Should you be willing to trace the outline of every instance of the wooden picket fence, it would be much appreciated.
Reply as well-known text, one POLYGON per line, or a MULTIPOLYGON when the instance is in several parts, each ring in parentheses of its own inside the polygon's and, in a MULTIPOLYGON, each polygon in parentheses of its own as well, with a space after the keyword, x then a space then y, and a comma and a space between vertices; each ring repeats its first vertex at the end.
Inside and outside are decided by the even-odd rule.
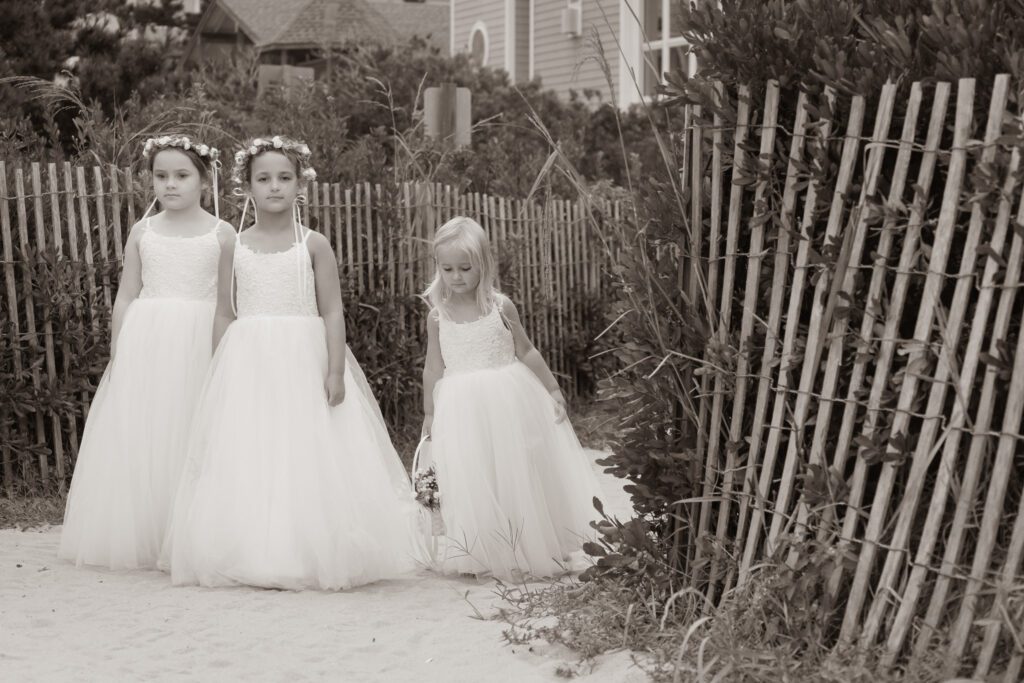
MULTIPOLYGON (((0 320, 3 336, 0 376, 11 381, 0 418, 0 486, 9 495, 17 489, 63 491, 69 481, 90 399, 105 365, 110 313, 127 232, 148 206, 147 190, 127 169, 32 163, 21 165, 0 162, 0 229, 3 241, 3 278, 0 290, 0 320), (88 267, 85 276, 60 281, 72 290, 37 294, 55 268, 39 269, 49 260, 88 267), (59 317, 54 300, 69 296, 78 313, 59 317), (30 388, 31 405, 12 404, 20 381, 20 389, 30 388), (61 383, 76 374, 89 381, 71 391, 61 383), (82 326, 92 329, 87 342, 67 340, 82 326), (53 397, 62 393, 78 396, 72 405, 53 397)), ((590 302, 600 299, 607 254, 593 235, 593 211, 613 216, 618 208, 610 203, 597 207, 578 201, 551 200, 544 203, 477 194, 464 194, 449 186, 409 183, 387 187, 365 184, 342 188, 339 184, 318 183, 311 187, 302 219, 332 240, 351 308, 374 288, 408 301, 422 291, 433 274, 431 241, 435 228, 456 214, 476 218, 490 234, 501 267, 500 284, 519 306, 524 325, 569 395, 577 393, 582 357, 568 343, 601 320, 593 318, 590 302)), ((423 339, 421 304, 408 304, 408 333, 423 339)), ((240 205, 236 197, 221 198, 222 218, 237 221, 240 205)), ((391 412, 413 414, 416 405, 395 406, 391 412)), ((372 382, 374 367, 366 367, 372 382)))
POLYGON ((680 506, 696 506, 694 555, 689 563, 693 584, 714 603, 722 595, 749 585, 765 558, 777 557, 803 573, 826 567, 821 584, 837 610, 836 647, 881 648, 887 666, 940 645, 946 654, 945 671, 1019 682, 1024 653, 1024 448, 1021 439, 1024 381, 1021 280, 1024 223, 1018 115, 1007 110, 1009 78, 995 80, 991 102, 977 103, 974 80, 911 86, 902 104, 890 84, 873 105, 874 128, 864 131, 869 110, 862 96, 851 99, 845 123, 831 120, 825 110, 808 108, 803 94, 796 106, 781 108, 779 86, 770 82, 762 99, 718 90, 719 103, 733 107, 704 115, 696 104, 689 106, 683 183, 688 192, 689 252, 686 291, 712 329, 699 374, 698 454, 703 460, 703 492, 680 506), (831 146, 831 167, 815 175, 810 146, 831 146), (974 107, 987 107, 987 120, 975 123, 974 107), (726 345, 738 351, 730 360, 721 353, 726 345))

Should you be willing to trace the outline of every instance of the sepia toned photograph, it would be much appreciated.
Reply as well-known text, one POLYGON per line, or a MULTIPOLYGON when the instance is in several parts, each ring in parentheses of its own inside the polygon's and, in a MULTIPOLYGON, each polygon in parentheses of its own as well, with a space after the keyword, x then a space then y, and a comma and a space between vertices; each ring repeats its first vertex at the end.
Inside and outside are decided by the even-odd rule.
POLYGON ((0 680, 16 682, 323 681, 346 683, 518 683, 573 680, 607 683, 1016 683, 1024 681, 1024 112, 1024 0, 0 0, 0 680))

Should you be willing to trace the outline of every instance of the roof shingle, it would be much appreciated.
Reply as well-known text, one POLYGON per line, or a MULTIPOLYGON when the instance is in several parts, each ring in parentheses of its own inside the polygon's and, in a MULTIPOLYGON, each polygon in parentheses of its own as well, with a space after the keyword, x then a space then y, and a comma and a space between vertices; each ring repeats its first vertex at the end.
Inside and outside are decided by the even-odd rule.
POLYGON ((443 5, 414 3, 374 2, 373 8, 382 15, 402 38, 409 38, 416 36, 427 39, 430 44, 440 48, 446 53, 449 49, 449 8, 443 5))
POLYGON ((336 46, 355 40, 372 40, 391 43, 405 33, 394 28, 389 20, 364 0, 220 0, 224 7, 247 28, 256 47, 261 49, 297 46, 336 46))

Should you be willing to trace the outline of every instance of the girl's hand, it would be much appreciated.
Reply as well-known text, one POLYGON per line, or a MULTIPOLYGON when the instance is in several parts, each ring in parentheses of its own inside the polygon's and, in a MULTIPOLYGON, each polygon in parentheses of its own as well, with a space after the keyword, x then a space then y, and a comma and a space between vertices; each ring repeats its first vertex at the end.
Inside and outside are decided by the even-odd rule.
POLYGON ((345 384, 343 375, 333 374, 329 374, 325 381, 325 389, 327 396, 329 406, 333 407, 343 403, 345 396, 345 384))
POLYGON ((555 418, 555 423, 560 424, 566 420, 567 416, 566 402, 560 390, 556 389, 550 393, 554 402, 555 418))

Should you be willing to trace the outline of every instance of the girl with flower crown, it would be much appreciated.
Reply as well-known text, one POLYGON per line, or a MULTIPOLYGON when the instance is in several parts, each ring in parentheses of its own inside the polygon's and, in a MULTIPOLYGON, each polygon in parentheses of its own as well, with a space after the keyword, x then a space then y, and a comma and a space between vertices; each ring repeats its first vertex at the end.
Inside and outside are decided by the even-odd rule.
POLYGON ((148 139, 143 150, 161 212, 145 215, 131 230, 125 246, 122 274, 112 314, 111 357, 88 414, 66 507, 58 556, 75 562, 117 569, 152 568, 156 566, 185 455, 192 412, 211 359, 220 241, 231 242, 233 230, 201 206, 200 199, 212 177, 216 196, 216 150, 180 134, 148 139))
POLYGON ((424 294, 432 308, 427 323, 428 340, 424 371, 424 438, 431 439, 441 513, 448 542, 439 568, 446 573, 489 574, 505 580, 555 575, 567 567, 565 563, 591 533, 589 526, 599 489, 592 467, 566 417, 565 400, 552 373, 524 330, 514 303, 495 288, 495 264, 485 230, 472 219, 459 216, 439 227, 434 239, 435 277, 424 294))
POLYGON ((376 402, 347 344, 337 261, 327 238, 300 225, 297 202, 308 181, 315 179, 308 148, 300 142, 279 136, 255 139, 235 156, 235 178, 254 205, 256 222, 223 247, 214 338, 216 350, 211 371, 198 403, 194 429, 165 551, 174 583, 213 586, 240 584, 281 589, 342 589, 397 575, 410 566, 416 508, 406 474, 391 443, 376 402))

